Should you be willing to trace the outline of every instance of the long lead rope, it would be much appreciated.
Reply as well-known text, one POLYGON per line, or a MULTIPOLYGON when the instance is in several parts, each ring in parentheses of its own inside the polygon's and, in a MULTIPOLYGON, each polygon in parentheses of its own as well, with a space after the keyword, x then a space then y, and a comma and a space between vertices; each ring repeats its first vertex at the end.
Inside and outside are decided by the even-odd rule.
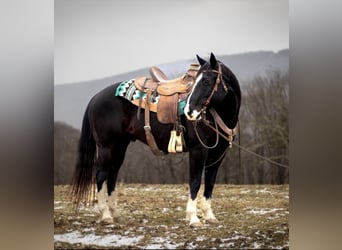
POLYGON ((238 144, 239 143, 232 142, 233 144, 244 151, 249 153, 255 156, 268 162, 278 166, 281 167, 285 168, 289 168, 289 166, 287 165, 276 162, 268 158, 258 154, 238 144))
MULTIPOLYGON (((233 144, 244 151, 249 153, 272 164, 281 167, 285 168, 289 168, 289 166, 287 165, 276 162, 266 157, 260 155, 238 144, 233 141, 232 140, 232 144, 233 144)), ((222 137, 228 141, 229 141, 228 137, 222 133, 218 130, 213 127, 208 123, 209 124, 206 124, 208 127, 215 131, 222 137)))

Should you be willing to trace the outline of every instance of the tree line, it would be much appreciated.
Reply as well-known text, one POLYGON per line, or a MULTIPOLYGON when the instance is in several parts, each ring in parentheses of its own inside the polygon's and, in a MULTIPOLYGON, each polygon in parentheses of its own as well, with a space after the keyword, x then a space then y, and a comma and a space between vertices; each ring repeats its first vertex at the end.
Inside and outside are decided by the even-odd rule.
MULTIPOLYGON (((288 117, 289 95, 289 74, 272 71, 266 75, 255 77, 251 83, 242 86, 242 101, 239 119, 240 132, 235 141, 252 151, 280 163, 289 165, 289 121, 288 117)), ((167 155, 159 157, 153 155, 147 146, 137 141, 130 144, 127 151, 126 156, 118 177, 118 181, 129 183, 188 183, 188 153, 173 155, 167 155)), ((217 176, 217 183, 242 184, 289 184, 289 169, 276 166, 243 151, 240 151, 238 147, 233 146, 227 153, 223 160, 217 176)), ((56 122, 54 128, 54 184, 69 184, 71 179, 76 160, 77 147, 80 131, 62 123, 56 122)))

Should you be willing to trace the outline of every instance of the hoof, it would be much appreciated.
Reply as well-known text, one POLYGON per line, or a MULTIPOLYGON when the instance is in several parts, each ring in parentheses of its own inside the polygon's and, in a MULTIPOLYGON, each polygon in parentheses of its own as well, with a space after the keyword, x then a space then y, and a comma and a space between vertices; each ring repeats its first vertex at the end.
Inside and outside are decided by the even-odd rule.
POLYGON ((105 218, 101 220, 101 224, 105 225, 112 224, 113 224, 113 218, 108 217, 106 218, 105 218))
POLYGON ((203 227, 203 224, 199 221, 197 222, 192 222, 194 223, 190 224, 190 227, 196 228, 201 227, 203 227))
POLYGON ((211 218, 204 221, 210 224, 217 224, 218 222, 219 221, 215 218, 211 218))

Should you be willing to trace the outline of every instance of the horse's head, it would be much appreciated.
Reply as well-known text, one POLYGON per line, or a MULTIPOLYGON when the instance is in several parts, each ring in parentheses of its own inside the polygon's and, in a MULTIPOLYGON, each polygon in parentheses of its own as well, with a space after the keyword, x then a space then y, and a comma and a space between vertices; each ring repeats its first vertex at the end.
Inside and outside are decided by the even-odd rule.
POLYGON ((193 121, 200 120, 207 107, 211 106, 218 110, 228 111, 233 117, 232 126, 236 124, 240 106, 241 94, 239 85, 235 76, 224 64, 216 59, 212 52, 208 62, 201 58, 197 54, 197 58, 201 66, 199 70, 191 93, 188 98, 185 108, 185 114, 188 120, 193 121))

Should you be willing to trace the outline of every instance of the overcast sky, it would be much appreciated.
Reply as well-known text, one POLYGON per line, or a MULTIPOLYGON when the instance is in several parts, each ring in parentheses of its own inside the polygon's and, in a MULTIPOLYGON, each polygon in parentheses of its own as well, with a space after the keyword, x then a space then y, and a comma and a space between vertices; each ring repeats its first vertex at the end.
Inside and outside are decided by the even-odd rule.
POLYGON ((56 0, 55 5, 55 41, 54 70, 55 84, 67 83, 97 79, 158 64, 193 58, 198 54, 204 57, 213 52, 218 55, 225 55, 251 51, 266 50, 277 51, 289 47, 288 0, 282 0, 175 0, 171 1, 155 0, 96 1, 76 0, 56 0))

